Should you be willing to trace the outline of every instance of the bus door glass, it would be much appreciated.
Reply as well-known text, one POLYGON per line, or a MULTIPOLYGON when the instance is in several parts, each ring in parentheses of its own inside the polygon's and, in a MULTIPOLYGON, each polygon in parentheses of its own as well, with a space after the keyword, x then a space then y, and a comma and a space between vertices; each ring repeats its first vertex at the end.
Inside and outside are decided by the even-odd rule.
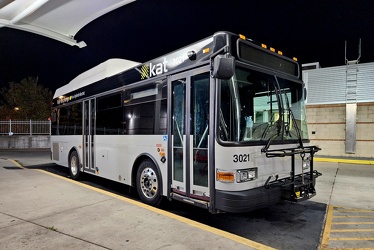
POLYGON ((94 137, 95 115, 95 101, 96 100, 92 99, 83 102, 84 117, 83 122, 84 120, 83 128, 84 126, 83 135, 83 159, 84 171, 91 172, 95 172, 94 164, 95 160, 94 147, 94 137))
POLYGON ((209 195, 208 186, 208 166, 209 106, 209 73, 205 73, 193 75, 187 73, 171 77, 172 87, 172 110, 170 118, 172 122, 171 130, 172 140, 172 153, 173 157, 172 164, 172 187, 174 192, 190 197, 201 199, 208 199, 209 195))

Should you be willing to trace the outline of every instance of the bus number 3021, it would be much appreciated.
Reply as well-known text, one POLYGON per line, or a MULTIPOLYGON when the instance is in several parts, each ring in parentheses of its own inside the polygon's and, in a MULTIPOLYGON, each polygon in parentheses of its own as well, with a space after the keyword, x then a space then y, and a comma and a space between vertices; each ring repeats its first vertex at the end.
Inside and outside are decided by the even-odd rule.
POLYGON ((250 154, 238 154, 233 155, 233 162, 237 163, 238 162, 249 162, 250 160, 250 154))

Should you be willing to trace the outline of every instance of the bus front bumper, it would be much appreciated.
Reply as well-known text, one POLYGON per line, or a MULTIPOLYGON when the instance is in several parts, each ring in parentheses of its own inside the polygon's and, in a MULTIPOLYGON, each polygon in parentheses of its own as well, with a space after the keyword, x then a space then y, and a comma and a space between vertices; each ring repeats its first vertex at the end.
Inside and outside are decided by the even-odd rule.
POLYGON ((274 204, 280 202, 282 199, 282 187, 271 187, 266 190, 263 186, 258 188, 242 191, 226 191, 216 190, 216 209, 223 212, 237 213, 241 213, 248 212, 274 204))
POLYGON ((287 178, 278 180, 271 182, 266 182, 265 186, 243 191, 226 191, 216 190, 215 197, 216 197, 215 208, 220 211, 224 212, 239 213, 248 212, 274 204, 275 204, 283 200, 287 200, 295 202, 303 201, 311 198, 316 195, 315 186, 315 179, 322 174, 314 170, 310 179, 310 173, 296 175, 292 178, 287 178))

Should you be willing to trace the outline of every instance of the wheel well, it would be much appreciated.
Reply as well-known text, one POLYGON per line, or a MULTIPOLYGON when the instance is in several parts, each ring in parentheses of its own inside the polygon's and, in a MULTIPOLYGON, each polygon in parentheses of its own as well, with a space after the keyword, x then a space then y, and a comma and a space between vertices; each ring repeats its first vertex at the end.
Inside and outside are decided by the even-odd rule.
POLYGON ((133 165, 131 176, 131 185, 132 187, 136 187, 136 178, 137 172, 141 163, 142 162, 147 159, 151 160, 155 165, 159 173, 162 182, 161 172, 157 163, 152 156, 145 154, 141 155, 140 155, 135 161, 133 165))

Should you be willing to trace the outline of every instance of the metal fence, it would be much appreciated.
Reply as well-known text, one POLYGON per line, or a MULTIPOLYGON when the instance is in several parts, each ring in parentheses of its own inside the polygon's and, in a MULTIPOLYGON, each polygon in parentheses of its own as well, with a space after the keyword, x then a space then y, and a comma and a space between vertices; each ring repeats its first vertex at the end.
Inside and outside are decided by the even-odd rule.
POLYGON ((50 135, 51 133, 51 121, 31 121, 33 120, 25 121, 17 121, 9 120, 7 121, 0 121, 0 135, 5 135, 3 134, 10 135, 50 135))

